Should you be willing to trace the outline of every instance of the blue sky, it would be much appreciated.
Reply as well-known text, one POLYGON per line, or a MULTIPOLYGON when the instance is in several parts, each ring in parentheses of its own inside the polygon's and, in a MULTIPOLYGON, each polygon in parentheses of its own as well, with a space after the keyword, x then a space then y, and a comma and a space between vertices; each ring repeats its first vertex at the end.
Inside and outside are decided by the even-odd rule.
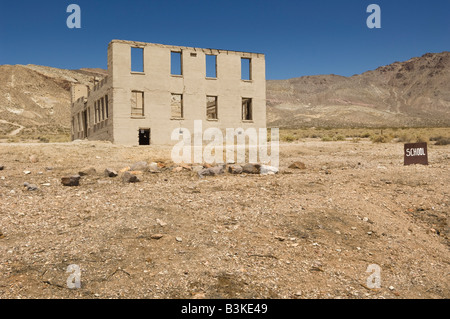
POLYGON ((71 69, 86 67, 107 68, 107 45, 113 39, 120 39, 178 45, 266 53, 267 79, 281 79, 320 74, 337 74, 347 76, 367 71, 397 61, 401 61, 430 52, 450 51, 450 0, 314 0, 271 1, 265 0, 217 1, 133 0, 127 1, 69 0, 24 0, 16 1, 2 0, 0 4, 0 64, 34 64, 71 69), (381 7, 381 29, 369 29, 366 25, 366 7, 373 2, 381 7), (67 7, 71 2, 81 6, 81 29, 70 29, 66 27, 67 7))

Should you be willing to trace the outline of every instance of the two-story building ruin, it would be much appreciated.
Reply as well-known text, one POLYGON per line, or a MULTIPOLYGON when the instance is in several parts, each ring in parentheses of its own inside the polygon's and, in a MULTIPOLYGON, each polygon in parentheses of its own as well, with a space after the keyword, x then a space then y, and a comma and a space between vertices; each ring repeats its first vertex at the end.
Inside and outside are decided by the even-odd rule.
POLYGON ((162 144, 166 146, 177 142, 171 140, 171 132, 178 128, 186 128, 193 132, 194 120, 202 120, 204 130, 210 127, 216 127, 224 130, 228 128, 266 128, 266 103, 265 58, 264 54, 212 49, 206 49, 117 40, 113 40, 108 47, 108 76, 92 87, 81 85, 73 85, 72 90, 72 139, 107 140, 117 144, 136 145, 162 144))

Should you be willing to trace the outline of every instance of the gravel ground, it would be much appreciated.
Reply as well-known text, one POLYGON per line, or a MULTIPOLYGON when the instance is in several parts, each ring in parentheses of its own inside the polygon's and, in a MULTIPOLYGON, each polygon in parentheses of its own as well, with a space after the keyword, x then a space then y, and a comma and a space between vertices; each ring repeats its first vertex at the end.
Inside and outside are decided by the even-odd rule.
POLYGON ((312 139, 304 142, 280 145, 280 173, 276 175, 235 175, 227 174, 200 179, 195 172, 186 169, 176 172, 166 168, 159 173, 144 172, 140 183, 124 183, 120 177, 110 178, 103 175, 105 168, 120 170, 138 161, 161 162, 170 167, 170 147, 125 147, 98 142, 84 142, 61 144, 0 144, 0 202, 0 298, 450 298, 448 221, 450 200, 450 146, 429 146, 429 166, 403 166, 403 144, 376 144, 366 141, 323 142, 312 139), (64 187, 60 177, 76 174, 85 167, 94 167, 98 173, 82 176, 78 187, 64 187), (68 266, 74 264, 81 268, 81 289, 67 288, 68 266), (368 287, 368 266, 374 264, 380 266, 381 288, 368 287), (288 169, 289 165, 297 161, 304 163, 307 169, 288 169), (26 182, 40 188, 32 192, 22 185, 26 182))

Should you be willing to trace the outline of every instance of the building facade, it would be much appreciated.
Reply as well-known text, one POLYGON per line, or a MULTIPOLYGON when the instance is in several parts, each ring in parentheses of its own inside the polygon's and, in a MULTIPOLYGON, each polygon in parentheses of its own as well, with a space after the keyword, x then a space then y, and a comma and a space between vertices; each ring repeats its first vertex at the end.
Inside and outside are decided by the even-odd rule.
POLYGON ((203 49, 138 42, 114 40, 108 45, 108 76, 91 87, 77 84, 72 86, 72 139, 106 140, 117 144, 134 145, 169 145, 177 143, 170 138, 174 129, 185 128, 194 133, 194 121, 202 119, 202 128, 216 127, 223 130, 227 128, 266 128, 266 97, 265 58, 264 54, 211 49, 203 49))

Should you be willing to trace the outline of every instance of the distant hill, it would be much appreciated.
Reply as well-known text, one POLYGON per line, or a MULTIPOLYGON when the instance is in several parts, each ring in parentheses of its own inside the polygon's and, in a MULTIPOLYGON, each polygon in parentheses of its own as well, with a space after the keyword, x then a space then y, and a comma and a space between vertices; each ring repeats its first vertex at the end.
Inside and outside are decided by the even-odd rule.
POLYGON ((70 92, 71 83, 80 83, 93 85, 95 76, 101 78, 106 75, 106 70, 97 69, 66 70, 42 66, 30 65, 25 66, 21 65, 1 65, 0 70, 0 135, 11 135, 27 133, 27 135, 44 134, 67 134, 70 129, 70 107, 71 103, 70 92))
MULTIPOLYGON (((305 126, 352 127, 450 126, 450 52, 429 53, 417 58, 413 58, 405 62, 399 62, 357 75, 350 77, 331 75, 308 76, 286 80, 277 80, 267 81, 267 110, 268 126, 296 128, 305 126)), ((95 77, 101 78, 107 75, 107 71, 102 69, 93 69, 67 70, 35 65, 1 65, 0 70, 0 136, 52 134, 67 134, 70 130, 70 83, 80 83, 93 85, 95 77)))
POLYGON ((377 127, 390 126, 394 127, 403 126, 450 126, 450 52, 435 53, 429 53, 417 58, 413 58, 405 62, 399 62, 357 75, 350 77, 331 75, 308 76, 286 80, 267 81, 267 95, 268 125, 272 127, 288 127, 295 128, 305 126, 353 127, 362 126, 377 127))

